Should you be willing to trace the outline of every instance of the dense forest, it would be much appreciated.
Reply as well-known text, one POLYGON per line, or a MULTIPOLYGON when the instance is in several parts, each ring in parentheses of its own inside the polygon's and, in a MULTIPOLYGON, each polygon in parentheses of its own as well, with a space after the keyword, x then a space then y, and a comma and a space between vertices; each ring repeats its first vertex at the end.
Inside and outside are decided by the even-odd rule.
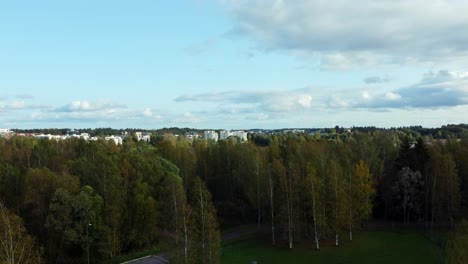
MULTIPOLYGON (((150 142, 135 142, 130 136, 121 146, 104 140, 90 141, 75 138, 61 141, 23 137, 18 136, 0 140, 0 263, 16 263, 12 259, 29 260, 21 263, 82 263, 89 254, 94 263, 122 254, 165 243, 172 248, 174 263, 218 263, 220 251, 220 229, 252 222, 269 229, 272 245, 291 248, 304 241, 312 241, 315 249, 319 249, 323 241, 330 241, 339 246, 343 239, 352 240, 354 230, 361 228, 371 221, 397 222, 428 229, 443 228, 466 231, 466 222, 461 220, 468 217, 468 138, 462 130, 450 135, 444 140, 429 140, 417 131, 371 129, 365 132, 355 131, 325 138, 316 135, 300 134, 281 134, 254 136, 246 143, 234 138, 217 142, 203 139, 187 140, 168 135, 158 137, 150 142)), ((453 240, 448 245, 447 252, 455 252, 461 248, 462 240, 453 240)))

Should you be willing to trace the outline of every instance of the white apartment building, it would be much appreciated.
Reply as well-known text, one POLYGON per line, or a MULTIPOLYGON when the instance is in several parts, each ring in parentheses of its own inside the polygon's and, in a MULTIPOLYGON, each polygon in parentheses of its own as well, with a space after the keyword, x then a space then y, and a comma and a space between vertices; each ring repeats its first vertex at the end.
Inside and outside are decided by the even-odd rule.
POLYGON ((151 137, 151 133, 147 133, 149 134, 143 134, 141 140, 148 142, 149 142, 151 137))
POLYGON ((113 140, 116 145, 120 145, 124 142, 123 141, 122 137, 118 136, 117 136, 111 135, 113 136, 105 137, 105 140, 110 141, 108 140, 113 140))
POLYGON ((220 132, 220 139, 224 140, 230 137, 231 136, 231 132, 230 131, 222 130, 220 132))
POLYGON ((199 138, 199 136, 197 132, 186 132, 185 135, 185 139, 195 139, 199 138))
POLYGON ((0 129, 0 137, 3 137, 8 138, 14 135, 15 133, 9 129, 0 129))
POLYGON ((229 138, 230 136, 234 136, 239 138, 242 141, 247 141, 248 139, 247 137, 248 133, 243 131, 230 131, 222 130, 224 131, 220 131, 220 139, 224 139, 222 140, 229 138))
POLYGON ((148 142, 150 141, 151 133, 149 132, 135 132, 135 135, 138 141, 142 140, 148 142))
POLYGON ((54 140, 58 141, 60 140, 64 140, 68 138, 67 136, 59 135, 43 134, 36 134, 38 135, 33 135, 34 138, 43 139, 54 140))
POLYGON ((243 131, 236 131, 232 132, 233 134, 233 136, 238 137, 240 139, 242 140, 240 141, 247 141, 248 139, 247 137, 248 133, 243 131))
POLYGON ((138 142, 139 141, 142 139, 142 132, 135 132, 135 136, 138 142))
POLYGON ((62 139, 72 138, 76 138, 80 139, 89 140, 90 136, 89 133, 83 133, 79 134, 67 134, 66 136, 62 136, 65 137, 62 139))
POLYGON ((215 140, 213 141, 218 141, 219 137, 217 132, 212 130, 208 131, 204 131, 204 138, 206 139, 215 140))
POLYGON ((81 138, 85 140, 89 140, 90 136, 89 133, 81 133, 80 135, 80 139, 81 138))

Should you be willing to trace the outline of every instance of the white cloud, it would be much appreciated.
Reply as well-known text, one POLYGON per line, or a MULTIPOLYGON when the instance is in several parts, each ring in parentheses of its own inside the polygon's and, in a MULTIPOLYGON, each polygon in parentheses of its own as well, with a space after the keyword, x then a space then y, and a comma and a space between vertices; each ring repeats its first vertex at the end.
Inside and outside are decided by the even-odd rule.
POLYGON ((216 104, 227 112, 231 109, 233 113, 237 112, 240 110, 244 112, 256 112, 260 111, 273 112, 287 112, 301 110, 311 108, 312 104, 312 100, 311 89, 307 88, 305 89, 283 90, 277 90, 241 91, 230 91, 219 93, 205 93, 186 95, 181 96, 175 99, 176 102, 197 102, 212 103, 216 104), (242 104, 242 108, 238 106, 242 104))
POLYGON ((468 54, 468 34, 466 30, 468 26, 468 1, 436 0, 431 1, 419 0, 408 1, 404 0, 387 1, 377 0, 363 0, 358 2, 345 0, 329 1, 316 0, 302 1, 238 0, 225 0, 224 2, 235 20, 235 26, 232 30, 233 34, 248 36, 255 40, 260 48, 267 50, 287 50, 287 51, 322 55, 322 69, 345 70, 356 65, 360 66, 373 63, 432 62, 454 60, 464 62, 468 54))
POLYGON ((19 100, 9 101, 8 102, 6 97, 4 101, 0 101, 0 112, 5 113, 13 111, 25 111, 33 109, 48 109, 49 107, 45 105, 30 104, 25 102, 24 100, 19 100))
POLYGON ((395 90, 371 95, 366 91, 361 92, 361 96, 354 96, 348 91, 341 91, 329 97, 328 106, 332 108, 378 109, 421 108, 432 108, 453 107, 457 106, 468 105, 468 72, 458 72, 440 71, 438 72, 431 72, 425 75, 420 82, 410 86, 400 88, 395 90))
POLYGON ((302 94, 304 95, 300 95, 298 101, 299 105, 300 105, 305 108, 310 108, 312 104, 312 96, 308 94, 302 94))
POLYGON ((24 101, 14 101, 9 105, 13 108, 16 109, 20 109, 25 108, 26 105, 24 101))
POLYGON ((161 116, 152 113, 150 108, 146 109, 142 112, 136 110, 130 109, 124 104, 117 103, 106 100, 92 101, 85 100, 81 101, 74 101, 63 106, 59 107, 48 107, 44 106, 30 105, 22 101, 16 101, 12 102, 7 105, 0 105, 0 112, 3 109, 22 111, 20 115, 15 115, 15 121, 30 122, 64 123, 69 122, 75 122, 79 124, 109 125, 121 122, 126 122, 146 119, 150 120, 161 119, 161 116), (151 114, 151 116, 145 116, 145 114, 151 114), (27 111, 32 109, 36 111, 27 111))
POLYGON ((362 91, 362 98, 366 100, 370 100, 371 98, 371 96, 369 92, 368 91, 364 91, 363 93, 362 91))
POLYGON ((86 127, 113 126, 111 127, 129 127, 133 126, 140 127, 154 127, 161 123, 170 124, 177 119, 181 122, 185 121, 193 123, 200 119, 194 115, 187 114, 181 118, 179 114, 170 111, 164 113, 165 118, 158 112, 154 109, 149 107, 142 109, 129 108, 124 104, 107 100, 99 100, 93 101, 87 100, 73 101, 60 107, 33 105, 21 100, 0 102, 0 122, 12 124, 16 126, 31 127, 42 127, 42 124, 49 124, 46 126, 53 126, 61 123, 58 127, 65 126, 86 127))
POLYGON ((151 109, 149 108, 145 108, 144 112, 143 110, 143 115, 146 117, 152 117, 153 115, 153 113, 151 109))
POLYGON ((163 118, 160 114, 154 113, 152 109, 148 107, 144 109, 144 110, 141 114, 142 117, 146 119, 152 120, 152 121, 156 120, 161 121, 163 118))
POLYGON ((350 101, 344 99, 338 94, 337 94, 330 96, 330 97, 327 104, 328 104, 328 107, 333 108, 346 108, 350 106, 350 101))
POLYGON ((325 55, 321 63, 321 69, 324 70, 329 70, 342 71, 349 70, 353 68, 353 61, 348 57, 342 54, 336 53, 337 54, 333 54, 325 55))
POLYGON ((385 94, 385 98, 389 100, 400 100, 401 98, 402 97, 398 94, 393 92, 388 92, 385 94))
POLYGON ((74 101, 66 105, 59 108, 54 109, 55 112, 90 112, 106 110, 124 109, 128 107, 124 104, 115 103, 107 100, 98 101, 96 102, 92 102, 85 100, 81 101, 74 101))
POLYGON ((179 116, 174 119, 174 123, 177 124, 188 124, 192 125, 201 122, 201 118, 191 112, 186 112, 181 116, 179 116))
POLYGON ((256 116, 257 118, 257 120, 265 120, 269 119, 269 115, 264 113, 260 113, 256 116))
POLYGON ((16 98, 21 99, 34 99, 34 96, 33 96, 29 94, 20 94, 16 95, 16 98))

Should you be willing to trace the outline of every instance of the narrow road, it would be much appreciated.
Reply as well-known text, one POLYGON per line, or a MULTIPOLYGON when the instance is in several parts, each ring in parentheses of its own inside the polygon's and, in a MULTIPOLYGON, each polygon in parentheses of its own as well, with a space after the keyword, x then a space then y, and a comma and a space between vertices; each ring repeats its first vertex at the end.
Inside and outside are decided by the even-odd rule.
MULTIPOLYGON (((169 259, 171 255, 170 252, 164 252, 159 254, 155 255, 148 256, 141 258, 122 263, 120 264, 164 264, 169 263, 169 259)), ((221 237, 222 241, 230 240, 233 239, 249 235, 255 233, 259 232, 263 229, 260 229, 256 227, 252 227, 252 228, 245 229, 237 231, 231 233, 223 234, 221 237)))
POLYGON ((120 263, 123 264, 165 264, 170 262, 167 259, 161 258, 157 256, 147 256, 145 257, 133 260, 126 262, 120 263))

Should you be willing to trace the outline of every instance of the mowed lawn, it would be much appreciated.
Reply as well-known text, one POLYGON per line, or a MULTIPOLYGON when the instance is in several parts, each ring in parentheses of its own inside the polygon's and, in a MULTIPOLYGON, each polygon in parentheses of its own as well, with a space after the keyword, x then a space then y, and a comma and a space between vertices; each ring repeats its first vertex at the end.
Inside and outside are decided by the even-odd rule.
POLYGON ((302 244, 291 250, 284 247, 272 247, 266 236, 256 237, 249 237, 223 243, 222 259, 221 263, 226 264, 232 263, 239 264, 244 263, 249 264, 255 260, 258 264, 269 263, 267 264, 304 263, 354 263, 358 264, 371 263, 396 263, 400 264, 407 263, 421 263, 428 264, 441 262, 441 250, 434 245, 430 240, 421 234, 408 232, 371 231, 356 233, 353 241, 345 243, 338 247, 331 245, 326 245, 318 251, 312 249, 312 244, 302 244))

